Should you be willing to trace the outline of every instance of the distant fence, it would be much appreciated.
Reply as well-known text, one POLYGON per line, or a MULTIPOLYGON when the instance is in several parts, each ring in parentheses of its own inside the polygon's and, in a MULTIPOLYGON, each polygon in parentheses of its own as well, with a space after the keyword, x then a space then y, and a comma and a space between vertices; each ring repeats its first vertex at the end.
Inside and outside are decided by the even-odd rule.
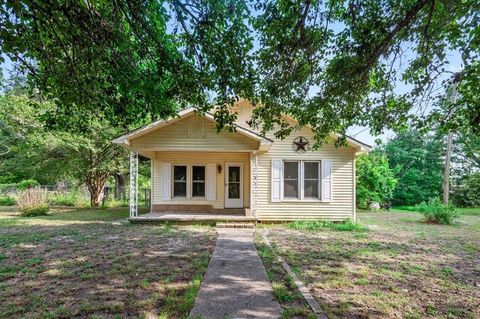
MULTIPOLYGON (((113 199, 113 200, 126 202, 128 204, 130 196, 130 189, 128 186, 124 187, 112 187, 108 186, 104 188, 102 198, 102 203, 113 199)), ((150 207, 151 199, 151 188, 144 188, 138 187, 138 205, 144 207, 150 207)))
MULTIPOLYGON (((62 185, 41 185, 38 186, 48 191, 48 198, 52 199, 53 204, 55 205, 55 198, 60 198, 59 203, 61 203, 61 197, 74 197, 86 203, 90 204, 90 194, 86 187, 70 187, 62 185)), ((102 206, 129 206, 129 196, 130 190, 128 186, 123 187, 105 186, 100 196, 100 202, 102 206)), ((138 187, 138 205, 141 207, 150 207, 151 199, 151 188, 142 187, 138 187)), ((16 196, 19 191, 15 184, 2 184, 0 187, 0 194, 4 196, 16 197, 16 196)), ((61 206, 65 205, 57 204, 61 206)))

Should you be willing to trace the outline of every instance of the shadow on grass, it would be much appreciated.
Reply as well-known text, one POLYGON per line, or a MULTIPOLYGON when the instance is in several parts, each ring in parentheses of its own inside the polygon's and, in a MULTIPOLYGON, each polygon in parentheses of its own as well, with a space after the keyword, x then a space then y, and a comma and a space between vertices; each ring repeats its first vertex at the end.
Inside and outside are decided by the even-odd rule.
MULTIPOLYGON (((157 226, 132 226, 92 223, 88 219, 86 224, 44 225, 24 225, 0 228, 0 309, 0 318, 20 317, 24 318, 107 317, 137 317, 162 314, 170 318, 187 317, 204 271, 214 247, 216 234, 209 228, 188 228, 157 226)), ((58 220, 77 221, 74 217, 62 216, 48 216, 58 220)), ((70 211, 66 214, 76 214, 70 211)))
MULTIPOLYGON (((19 211, 18 207, 10 207, 7 209, 4 207, 0 207, 0 227, 5 226, 44 224, 48 223, 50 221, 68 222, 93 223, 98 223, 115 221, 129 218, 129 208, 101 208, 97 209, 85 208, 51 208, 47 216, 25 217, 21 217, 19 211)), ((138 213, 145 213, 150 210, 147 208, 140 208, 138 213)))

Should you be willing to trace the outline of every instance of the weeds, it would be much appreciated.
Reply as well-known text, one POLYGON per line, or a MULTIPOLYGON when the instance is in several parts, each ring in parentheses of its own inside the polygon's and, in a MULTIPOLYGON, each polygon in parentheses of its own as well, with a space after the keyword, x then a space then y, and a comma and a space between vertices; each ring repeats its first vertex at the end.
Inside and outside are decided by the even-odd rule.
POLYGON ((0 196, 0 206, 14 206, 16 203, 15 199, 9 196, 0 196))
POLYGON ((288 224, 287 224, 289 228, 293 229, 308 230, 326 230, 343 231, 360 232, 364 232, 368 230, 367 228, 361 225, 350 220, 343 222, 338 222, 324 221, 314 220, 310 221, 304 220, 300 220, 298 221, 294 221, 288 224))

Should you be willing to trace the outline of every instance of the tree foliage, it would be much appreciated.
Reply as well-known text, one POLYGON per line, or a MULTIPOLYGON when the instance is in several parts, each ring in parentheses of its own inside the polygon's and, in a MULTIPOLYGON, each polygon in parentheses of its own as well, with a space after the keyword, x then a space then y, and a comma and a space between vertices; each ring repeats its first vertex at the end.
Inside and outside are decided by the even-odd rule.
POLYGON ((458 1, 446 0, 338 1, 334 0, 320 1, 265 0, 251 1, 183 0, 109 1, 0 0, 0 45, 4 53, 17 62, 29 73, 31 83, 45 95, 56 100, 56 108, 49 113, 52 125, 69 123, 68 127, 89 129, 89 120, 101 116, 124 128, 142 121, 147 117, 164 118, 173 115, 182 105, 193 104, 209 109, 215 101, 219 105, 215 115, 221 127, 231 124, 235 117, 227 107, 238 97, 244 97, 258 104, 252 124, 268 130, 280 125, 277 135, 281 137, 290 131, 281 115, 288 114, 299 120, 300 125, 311 124, 319 142, 326 140, 332 131, 344 136, 348 128, 354 125, 370 126, 375 134, 386 128, 403 128, 410 119, 416 123, 441 120, 444 126, 457 125, 459 117, 477 134, 480 126, 478 90, 480 75, 479 53, 480 3, 475 0, 458 1), (461 97, 453 108, 455 116, 423 116, 425 110, 455 77, 461 97), (464 68, 454 75, 448 62, 452 54, 457 56, 464 68), (396 90, 400 83, 404 89, 396 90))
POLYGON ((460 181, 453 185, 452 190, 452 201, 454 205, 461 207, 480 207, 480 172, 476 172, 466 176, 460 181))
POLYGON ((417 130, 409 130, 399 134, 384 145, 383 150, 388 158, 389 164, 395 172, 396 177, 398 181, 393 194, 393 200, 394 204, 403 205, 414 205, 440 196, 442 187, 443 169, 443 143, 442 139, 432 135, 423 133, 417 130))
POLYGON ((98 121, 90 121, 89 131, 82 133, 57 130, 45 130, 45 123, 41 121, 42 115, 52 107, 51 103, 34 101, 26 96, 18 96, 7 94, 0 97, 0 124, 2 128, 1 142, 4 148, 3 152, 0 156, 0 174, 3 178, 2 182, 18 182, 23 179, 34 178, 42 184, 54 184, 59 180, 67 180, 86 185, 91 195, 91 203, 93 207, 98 206, 100 194, 108 178, 114 173, 126 173, 127 157, 127 152, 111 143, 111 138, 120 132, 107 123, 98 121), (87 132, 96 132, 91 134, 87 132))
POLYGON ((356 177, 357 181, 356 186, 356 192, 357 206, 360 208, 366 209, 371 202, 376 202, 383 206, 392 200, 393 192, 397 183, 394 172, 389 166, 387 157, 379 152, 372 152, 372 153, 359 156, 356 162, 356 177))

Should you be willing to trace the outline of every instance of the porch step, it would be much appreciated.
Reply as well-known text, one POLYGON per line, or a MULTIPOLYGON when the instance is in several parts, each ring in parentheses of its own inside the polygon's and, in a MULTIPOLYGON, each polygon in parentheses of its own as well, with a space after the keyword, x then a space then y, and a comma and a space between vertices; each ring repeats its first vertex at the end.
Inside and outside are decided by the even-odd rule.
POLYGON ((230 222, 228 223, 218 223, 217 222, 216 227, 221 228, 255 228, 255 224, 253 223, 244 223, 230 222))

